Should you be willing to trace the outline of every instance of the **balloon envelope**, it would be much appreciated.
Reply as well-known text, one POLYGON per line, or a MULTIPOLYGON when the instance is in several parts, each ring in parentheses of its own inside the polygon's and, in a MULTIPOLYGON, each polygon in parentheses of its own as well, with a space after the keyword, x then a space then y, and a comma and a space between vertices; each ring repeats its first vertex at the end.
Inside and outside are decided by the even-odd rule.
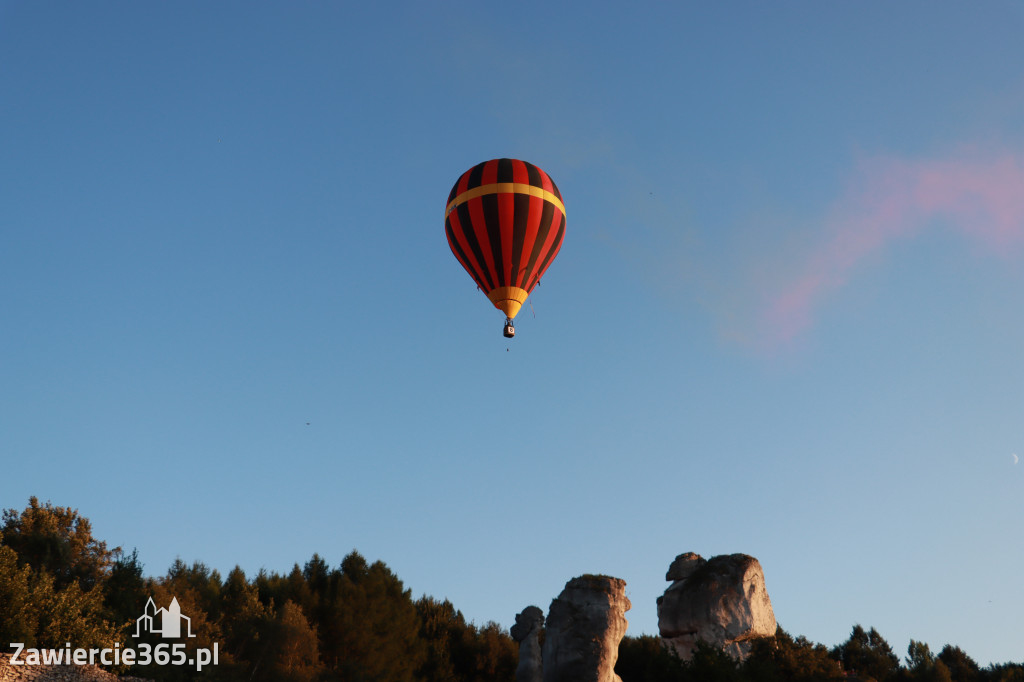
POLYGON ((478 164, 464 173, 452 188, 445 211, 445 230, 450 247, 454 255, 494 305, 509 318, 514 318, 557 254, 562 244, 565 227, 565 209, 558 187, 543 170, 527 162, 513 159, 496 159, 478 164))

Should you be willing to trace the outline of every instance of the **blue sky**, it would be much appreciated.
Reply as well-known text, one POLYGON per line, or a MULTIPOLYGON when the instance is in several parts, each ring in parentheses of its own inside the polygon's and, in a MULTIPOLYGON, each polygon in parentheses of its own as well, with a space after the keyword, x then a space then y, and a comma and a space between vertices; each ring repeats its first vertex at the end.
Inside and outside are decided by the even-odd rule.
POLYGON ((1024 455, 1024 10, 1019 3, 684 3, 594 4, 586 13, 566 5, 461 3, 4 3, 0 4, 0 329, 0 504, 22 509, 31 495, 80 510, 109 544, 137 548, 149 574, 162 574, 176 557, 217 568, 286 571, 318 552, 335 566, 352 549, 387 563, 416 595, 447 597, 473 621, 509 624, 526 605, 548 606, 568 579, 587 571, 624 577, 632 604, 629 633, 657 633, 655 605, 669 563, 680 552, 752 554, 761 560, 777 618, 788 631, 831 645, 846 639, 854 622, 876 627, 902 656, 910 639, 960 646, 981 663, 1022 660, 1024 455), (517 320, 517 339, 502 339, 501 319, 448 251, 442 213, 451 185, 468 167, 497 156, 527 159, 551 174, 566 200, 567 228, 563 249, 517 320))

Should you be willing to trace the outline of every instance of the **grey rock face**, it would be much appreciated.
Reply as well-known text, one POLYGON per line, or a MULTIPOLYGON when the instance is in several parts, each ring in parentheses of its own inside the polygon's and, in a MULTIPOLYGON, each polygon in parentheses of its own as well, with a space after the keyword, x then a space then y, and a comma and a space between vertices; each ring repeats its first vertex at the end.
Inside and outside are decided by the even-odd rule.
POLYGON ((665 644, 673 649, 684 660, 690 660, 698 641, 720 648, 739 661, 749 656, 752 640, 762 637, 774 637, 777 626, 761 566, 756 558, 743 554, 722 555, 705 560, 693 552, 677 556, 666 576, 673 583, 658 600, 659 630, 665 644))
POLYGON ((529 606, 516 616, 516 624, 510 628, 510 633, 513 639, 519 643, 519 662, 516 672, 516 682, 542 682, 543 677, 542 660, 542 652, 540 642, 540 634, 544 624, 544 615, 540 608, 533 606, 529 606))
POLYGON ((686 580, 691 574, 702 566, 708 562, 699 555, 692 552, 687 552, 676 557, 666 573, 666 581, 677 581, 686 580))
POLYGON ((546 639, 543 648, 544 673, 542 682, 621 682, 614 669, 618 654, 618 646, 628 626, 624 613, 632 607, 625 593, 625 581, 612 577, 586 575, 569 581, 558 598, 552 601, 547 621, 546 639))

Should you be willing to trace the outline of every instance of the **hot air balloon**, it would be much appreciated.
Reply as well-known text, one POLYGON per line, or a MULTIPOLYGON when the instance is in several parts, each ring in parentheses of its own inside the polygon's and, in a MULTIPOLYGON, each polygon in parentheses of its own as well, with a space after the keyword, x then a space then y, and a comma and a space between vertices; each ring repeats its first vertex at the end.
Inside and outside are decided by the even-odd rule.
POLYGON ((503 158, 480 163, 462 174, 451 190, 445 210, 445 229, 449 245, 454 255, 495 307, 505 313, 504 337, 514 337, 514 318, 557 254, 562 244, 565 227, 565 209, 558 187, 543 170, 525 161, 503 158))

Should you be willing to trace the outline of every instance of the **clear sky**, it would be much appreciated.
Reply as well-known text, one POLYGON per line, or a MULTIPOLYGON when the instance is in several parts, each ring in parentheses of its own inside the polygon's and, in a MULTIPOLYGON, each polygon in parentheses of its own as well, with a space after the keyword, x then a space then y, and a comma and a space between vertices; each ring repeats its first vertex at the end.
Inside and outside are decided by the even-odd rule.
POLYGON ((176 556, 216 568, 285 571, 319 553, 334 566, 352 549, 387 563, 414 593, 450 599, 470 620, 508 625, 527 604, 546 608, 568 580, 584 572, 612 574, 628 582, 630 634, 657 633, 655 600, 676 554, 748 553, 761 560, 778 621, 789 631, 831 646, 846 639, 855 623, 876 627, 902 658, 911 637, 937 649, 952 642, 983 664, 1024 659, 1024 290, 1024 7, 1020 2, 706 3, 453 3, 5 2, 0 15, 0 505, 21 509, 31 495, 80 510, 107 543, 137 549, 149 575, 164 574, 176 556), (566 200, 567 226, 563 249, 518 319, 516 339, 501 337, 502 319, 450 253, 442 213, 457 176, 478 162, 499 157, 525 158, 551 174, 566 200))

